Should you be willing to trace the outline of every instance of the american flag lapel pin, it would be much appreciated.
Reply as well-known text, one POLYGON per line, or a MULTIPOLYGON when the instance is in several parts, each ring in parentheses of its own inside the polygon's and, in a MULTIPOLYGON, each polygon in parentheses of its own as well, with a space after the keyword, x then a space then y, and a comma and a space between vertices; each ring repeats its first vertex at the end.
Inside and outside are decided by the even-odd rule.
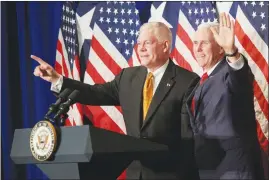
POLYGON ((170 87, 172 85, 169 83, 167 83, 167 86, 170 87))

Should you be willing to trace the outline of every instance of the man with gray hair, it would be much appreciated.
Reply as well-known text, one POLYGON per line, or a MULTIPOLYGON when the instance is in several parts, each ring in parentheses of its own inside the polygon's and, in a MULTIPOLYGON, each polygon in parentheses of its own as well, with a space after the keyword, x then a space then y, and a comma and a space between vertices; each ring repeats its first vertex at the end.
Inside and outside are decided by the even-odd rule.
POLYGON ((256 130, 256 124, 253 99, 253 89, 252 85, 253 77, 247 61, 243 55, 239 53, 235 45, 234 23, 230 19, 229 15, 223 14, 220 15, 220 24, 210 23, 200 25, 194 35, 193 42, 193 51, 198 63, 203 69, 204 73, 201 79, 187 100, 188 107, 188 111, 191 117, 191 125, 194 132, 196 161, 199 169, 201 179, 226 179, 237 180, 242 179, 261 180, 263 177, 260 158, 260 150, 256 130))
POLYGON ((170 180, 174 179, 181 180, 197 180, 199 177, 194 158, 194 143, 188 114, 186 111, 185 101, 188 94, 199 81, 199 77, 195 74, 175 65, 168 57, 171 51, 172 35, 170 29, 162 23, 157 22, 145 23, 141 28, 137 43, 138 45, 137 51, 142 66, 125 68, 110 82, 102 84, 89 85, 63 77, 54 70, 51 66, 41 59, 35 56, 30 56, 40 64, 35 68, 34 75, 52 83, 52 89, 58 93, 62 91, 66 88, 76 89, 80 91, 80 96, 76 99, 79 103, 91 105, 120 105, 122 108, 127 134, 133 137, 147 139, 159 143, 166 144, 169 148, 169 155, 164 158, 157 157, 153 159, 145 157, 145 158, 131 163, 127 170, 127 179, 159 179, 170 180))

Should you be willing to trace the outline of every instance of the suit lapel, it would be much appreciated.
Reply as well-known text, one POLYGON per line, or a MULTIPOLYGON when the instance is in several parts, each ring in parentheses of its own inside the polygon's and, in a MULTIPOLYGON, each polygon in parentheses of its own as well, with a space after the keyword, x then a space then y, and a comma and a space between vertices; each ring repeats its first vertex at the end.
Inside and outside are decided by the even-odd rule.
POLYGON ((168 61, 170 61, 160 82, 153 97, 152 101, 148 110, 148 112, 144 121, 141 129, 143 129, 150 121, 152 116, 160 105, 163 100, 174 85, 175 81, 172 79, 176 76, 175 67, 175 66, 171 60, 168 61))
MULTIPOLYGON (((204 86, 205 84, 206 86, 206 81, 204 85, 204 83, 202 85, 198 86, 197 91, 196 90, 194 97, 195 95, 195 102, 196 100, 195 107, 195 115, 194 119, 195 118, 197 114, 196 112, 198 112, 201 102, 200 97, 201 99, 201 94, 204 86)), ((213 76, 224 66, 226 62, 225 57, 221 60, 221 61, 215 68, 209 76, 209 78, 213 76)))
POLYGON ((141 127, 141 118, 143 117, 142 114, 142 108, 141 110, 143 99, 143 95, 142 95, 144 83, 146 78, 147 73, 147 69, 145 67, 141 66, 141 70, 137 73, 137 75, 132 82, 132 88, 133 90, 131 94, 129 95, 134 99, 133 110, 133 114, 137 114, 138 116, 137 121, 139 122, 135 123, 138 125, 138 129, 142 128, 141 127))

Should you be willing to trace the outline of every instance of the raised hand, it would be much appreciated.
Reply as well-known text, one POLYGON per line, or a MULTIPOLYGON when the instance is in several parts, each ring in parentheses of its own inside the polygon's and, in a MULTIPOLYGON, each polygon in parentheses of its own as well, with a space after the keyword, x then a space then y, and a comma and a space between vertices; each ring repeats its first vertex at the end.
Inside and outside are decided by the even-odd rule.
POLYGON ((220 19, 219 32, 216 27, 214 27, 210 28, 212 32, 217 43, 224 49, 225 53, 230 54, 236 51, 235 43, 235 39, 234 26, 234 22, 230 20, 230 16, 228 14, 222 13, 220 15, 220 19))
POLYGON ((33 74, 36 76, 38 76, 43 79, 47 81, 52 83, 56 83, 60 77, 61 75, 56 72, 55 69, 43 60, 40 58, 34 55, 31 55, 31 58, 38 62, 39 64, 35 69, 33 74))

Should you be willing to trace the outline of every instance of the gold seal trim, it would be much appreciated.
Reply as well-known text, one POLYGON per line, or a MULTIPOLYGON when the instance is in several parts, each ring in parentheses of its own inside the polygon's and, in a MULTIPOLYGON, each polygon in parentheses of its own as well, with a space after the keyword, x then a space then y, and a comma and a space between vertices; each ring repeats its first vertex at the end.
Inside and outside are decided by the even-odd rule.
POLYGON ((57 135, 56 130, 54 126, 51 122, 45 120, 37 122, 30 133, 30 149, 34 158, 39 161, 44 161, 48 160, 56 149, 57 143, 57 135))

